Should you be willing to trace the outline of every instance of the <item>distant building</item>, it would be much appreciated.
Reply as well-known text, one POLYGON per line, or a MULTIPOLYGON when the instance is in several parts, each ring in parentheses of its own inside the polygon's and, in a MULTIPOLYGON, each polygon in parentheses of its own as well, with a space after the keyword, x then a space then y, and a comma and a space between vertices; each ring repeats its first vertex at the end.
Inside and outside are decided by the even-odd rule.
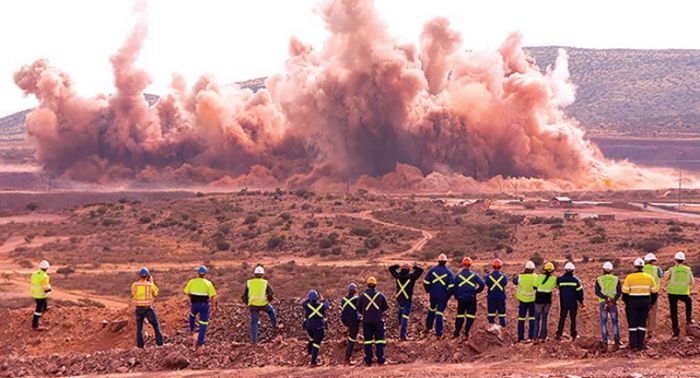
POLYGON ((573 201, 571 198, 567 197, 557 196, 558 197, 553 197, 549 202, 550 207, 557 207, 568 208, 573 206, 573 201))

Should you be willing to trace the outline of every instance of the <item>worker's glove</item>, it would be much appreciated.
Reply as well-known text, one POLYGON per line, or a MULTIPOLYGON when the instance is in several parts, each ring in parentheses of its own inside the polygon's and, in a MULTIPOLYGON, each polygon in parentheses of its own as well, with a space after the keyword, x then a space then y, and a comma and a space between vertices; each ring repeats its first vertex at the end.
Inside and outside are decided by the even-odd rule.
POLYGON ((45 288, 44 292, 48 293, 52 291, 52 289, 50 288, 46 289, 45 288))

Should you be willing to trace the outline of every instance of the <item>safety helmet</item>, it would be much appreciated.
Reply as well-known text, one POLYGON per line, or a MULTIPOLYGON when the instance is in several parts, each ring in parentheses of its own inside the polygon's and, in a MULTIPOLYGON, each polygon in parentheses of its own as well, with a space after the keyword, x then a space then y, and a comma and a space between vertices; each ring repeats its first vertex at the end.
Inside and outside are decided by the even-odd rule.
POLYGON ((348 291, 351 292, 357 292, 358 290, 358 288, 356 284, 354 283, 350 283, 348 286, 348 291))
POLYGON ((656 256, 652 253, 649 253, 645 255, 644 260, 646 262, 657 261, 657 260, 656 256))
POLYGON ((605 262, 602 267, 603 267, 604 270, 609 272, 613 270, 613 265, 612 263, 608 261, 609 262, 605 262))
POLYGON ((462 261, 462 266, 465 267, 470 267, 472 264, 472 259, 469 257, 464 257, 462 261))
POLYGON ((315 290, 310 290, 307 295, 307 297, 310 301, 314 301, 318 300, 319 296, 318 292, 315 290))
POLYGON ((197 272, 199 274, 203 274, 201 275, 208 273, 208 270, 206 266, 203 265, 198 267, 197 272))
POLYGON ((255 267, 254 272, 255 275, 261 275, 265 274, 265 271, 263 267, 259 265, 255 267))
POLYGON ((377 279, 373 276, 369 276, 367 280, 367 285, 372 286, 376 285, 377 283, 377 279))
POLYGON ((49 268, 50 266, 49 262, 46 260, 42 260, 39 264, 39 268, 43 270, 45 270, 49 268))
POLYGON ((494 259, 492 263, 492 267, 495 269, 500 269, 503 265, 503 261, 499 259, 494 259))
POLYGON ((575 269, 575 267, 573 263, 571 262, 567 262, 565 265, 564 269, 567 271, 574 271, 575 269))
POLYGON ((528 261, 525 265, 525 269, 529 270, 533 270, 535 269, 535 265, 534 262, 530 261, 528 261))
POLYGON ((675 255, 675 260, 684 261, 686 258, 685 253, 682 251, 678 251, 675 255))
POLYGON ((447 256, 443 253, 439 255, 437 261, 440 262, 447 262, 448 260, 447 256))
POLYGON ((641 258, 639 257, 635 259, 634 264, 635 267, 643 267, 644 265, 644 260, 641 258))
POLYGON ((146 277, 150 275, 149 269, 145 267, 141 267, 138 272, 139 276, 142 277, 146 277))
POLYGON ((550 272, 555 270, 555 267, 553 263, 551 262, 547 262, 544 266, 544 270, 550 272))

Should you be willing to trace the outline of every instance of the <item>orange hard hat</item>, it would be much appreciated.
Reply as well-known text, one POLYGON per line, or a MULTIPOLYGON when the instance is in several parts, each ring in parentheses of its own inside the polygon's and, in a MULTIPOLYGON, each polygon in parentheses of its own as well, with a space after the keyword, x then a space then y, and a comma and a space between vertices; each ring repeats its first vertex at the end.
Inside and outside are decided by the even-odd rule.
POLYGON ((372 286, 377 284, 377 279, 373 276, 369 276, 367 280, 367 285, 372 285, 372 286))
POLYGON ((503 265, 503 261, 499 259, 494 259, 492 263, 492 267, 495 269, 500 269, 503 265))
POLYGON ((469 257, 464 257, 462 261, 462 266, 465 267, 470 267, 472 264, 472 259, 469 257))

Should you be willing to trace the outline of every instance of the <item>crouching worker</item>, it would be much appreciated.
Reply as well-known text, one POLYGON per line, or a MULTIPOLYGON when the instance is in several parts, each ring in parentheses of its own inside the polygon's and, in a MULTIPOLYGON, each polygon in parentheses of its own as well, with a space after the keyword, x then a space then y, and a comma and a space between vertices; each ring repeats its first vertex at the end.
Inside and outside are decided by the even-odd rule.
POLYGON ((323 299, 316 290, 310 290, 307 296, 307 300, 303 302, 303 306, 305 313, 305 318, 303 326, 308 335, 307 351, 311 358, 310 365, 315 366, 319 365, 318 355, 327 325, 326 320, 326 312, 330 305, 328 301, 323 299))
POLYGON ((376 346, 376 352, 377 362, 380 366, 385 363, 384 350, 386 342, 385 337, 385 327, 383 319, 383 314, 388 308, 388 304, 385 296, 380 292, 376 290, 377 281, 375 277, 369 277, 367 281, 367 289, 360 298, 358 303, 358 307, 363 317, 363 332, 365 359, 365 363, 368 367, 372 364, 373 354, 372 344, 376 346))
POLYGON ((144 320, 148 319, 154 330, 156 345, 160 346, 163 345, 162 335, 157 317, 152 305, 156 296, 158 295, 159 291, 158 287, 154 283, 153 278, 146 267, 142 267, 139 271, 139 280, 131 284, 131 289, 133 300, 135 306, 136 330, 136 343, 139 348, 144 348, 143 328, 144 320))

